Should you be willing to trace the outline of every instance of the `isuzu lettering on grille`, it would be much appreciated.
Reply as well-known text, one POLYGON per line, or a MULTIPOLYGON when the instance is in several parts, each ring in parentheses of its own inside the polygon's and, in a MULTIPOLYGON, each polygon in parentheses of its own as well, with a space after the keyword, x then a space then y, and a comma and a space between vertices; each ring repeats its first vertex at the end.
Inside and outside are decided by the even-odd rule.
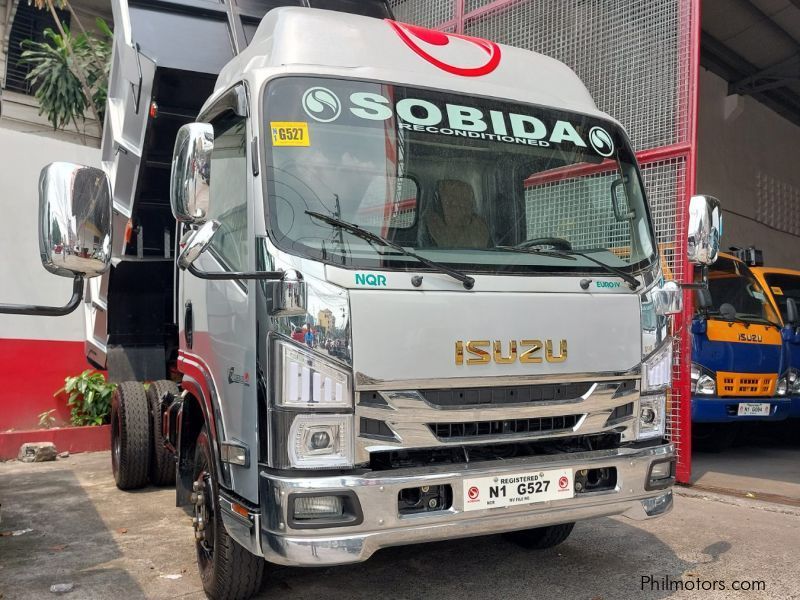
POLYGON ((543 362, 556 363, 564 362, 567 358, 568 352, 567 339, 560 339, 557 345, 552 339, 525 339, 521 340, 511 340, 505 344, 500 340, 473 340, 467 341, 459 340, 455 342, 455 365, 471 365, 488 364, 492 362, 499 364, 509 364, 518 362, 525 364, 534 364, 543 362))

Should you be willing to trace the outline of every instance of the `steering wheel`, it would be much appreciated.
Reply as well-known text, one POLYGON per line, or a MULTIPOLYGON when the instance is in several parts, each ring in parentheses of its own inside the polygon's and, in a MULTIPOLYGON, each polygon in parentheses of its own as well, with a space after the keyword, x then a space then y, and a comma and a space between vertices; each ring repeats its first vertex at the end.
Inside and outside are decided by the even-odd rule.
POLYGON ((540 245, 545 246, 551 246, 551 247, 563 250, 572 250, 572 246, 570 241, 563 238, 553 237, 539 237, 526 240, 516 245, 515 248, 522 249, 540 245))

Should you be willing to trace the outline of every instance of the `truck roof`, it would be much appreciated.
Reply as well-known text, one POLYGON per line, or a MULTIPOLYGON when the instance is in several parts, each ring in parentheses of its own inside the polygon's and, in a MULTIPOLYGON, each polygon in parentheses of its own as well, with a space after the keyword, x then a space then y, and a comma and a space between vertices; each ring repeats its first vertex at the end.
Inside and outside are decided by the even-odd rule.
POLYGON ((605 118, 612 118, 599 110, 579 77, 565 64, 541 54, 480 39, 435 31, 397 22, 318 9, 285 7, 274 9, 266 14, 248 47, 235 57, 221 70, 214 92, 207 105, 226 89, 246 77, 259 84, 276 72, 335 76, 395 83, 505 99, 559 108, 605 118))

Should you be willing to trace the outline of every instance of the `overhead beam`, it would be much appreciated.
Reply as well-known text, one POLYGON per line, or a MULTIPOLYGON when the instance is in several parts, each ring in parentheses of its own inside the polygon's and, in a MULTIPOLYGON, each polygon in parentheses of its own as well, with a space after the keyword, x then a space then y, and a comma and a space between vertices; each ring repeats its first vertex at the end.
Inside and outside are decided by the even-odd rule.
MULTIPOLYGON (((757 67, 714 37, 704 31, 701 34, 701 65, 708 69, 729 82, 742 80, 753 75, 759 71, 757 67)), ((796 125, 800 125, 800 96, 788 89, 773 89, 761 92, 751 93, 752 97, 796 125)))
POLYGON ((735 93, 740 93, 747 94, 783 86, 790 82, 800 79, 800 51, 786 59, 778 62, 738 81, 731 83, 731 90, 735 93))

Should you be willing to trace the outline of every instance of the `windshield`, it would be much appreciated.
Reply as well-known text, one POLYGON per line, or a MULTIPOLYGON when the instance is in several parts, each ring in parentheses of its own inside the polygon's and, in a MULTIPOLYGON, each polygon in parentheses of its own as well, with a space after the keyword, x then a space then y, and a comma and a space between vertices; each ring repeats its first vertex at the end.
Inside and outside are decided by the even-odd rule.
POLYGON ((800 307, 800 275, 778 274, 765 273, 764 278, 780 311, 784 324, 787 320, 787 299, 792 298, 800 307))
POLYGON ((768 322, 778 324, 778 319, 761 286, 747 266, 743 263, 721 256, 714 265, 709 268, 708 277, 708 285, 711 297, 712 305, 709 310, 709 314, 716 315, 735 314, 736 319, 748 322, 768 322), (731 306, 732 310, 727 310, 726 304, 731 306))
POLYGON ((569 249, 590 254, 595 259, 628 272, 642 267, 654 259, 653 237, 640 175, 624 134, 612 122, 541 107, 370 82, 302 77, 287 77, 271 81, 264 94, 268 231, 277 245, 288 252, 350 267, 418 270, 427 268, 414 258, 309 215, 306 211, 320 213, 354 224, 433 261, 464 271, 498 273, 603 271, 602 267, 584 257, 512 251, 511 246, 569 249))

